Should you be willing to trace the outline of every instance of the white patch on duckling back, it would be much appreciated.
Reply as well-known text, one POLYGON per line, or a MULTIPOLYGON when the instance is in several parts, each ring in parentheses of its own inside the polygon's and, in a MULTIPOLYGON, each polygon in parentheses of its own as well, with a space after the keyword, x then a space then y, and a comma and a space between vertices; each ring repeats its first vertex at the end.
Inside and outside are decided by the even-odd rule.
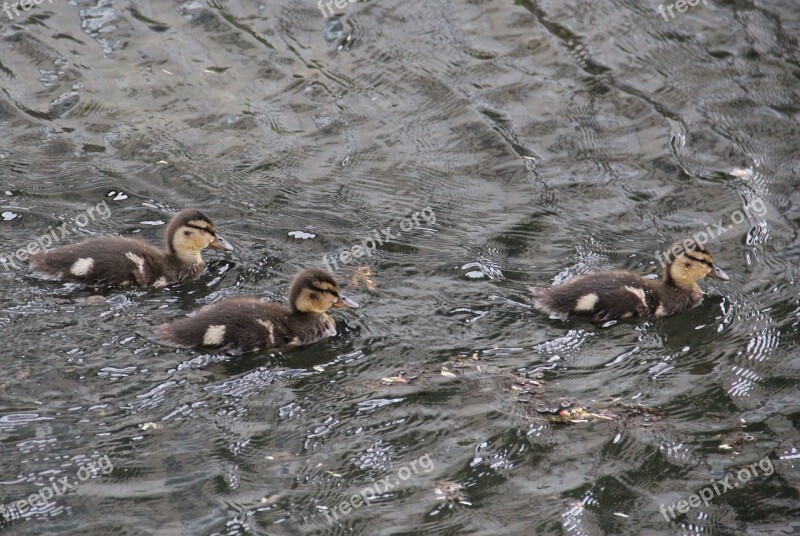
POLYGON ((157 279, 152 285, 156 288, 162 288, 168 285, 168 281, 167 281, 166 277, 162 276, 157 279))
POLYGON ((667 315, 667 312, 663 305, 659 305, 655 312, 655 316, 658 317, 662 317, 667 315))
POLYGON ((580 297, 577 301, 575 307, 575 311, 592 311, 598 300, 598 295, 594 293, 590 293, 580 297))
POLYGON ((70 267, 70 273, 75 276, 86 276, 91 270, 94 265, 94 260, 91 258, 80 258, 70 267))
POLYGON ((144 274, 144 258, 132 252, 126 253, 126 257, 134 263, 142 275, 144 274))
POLYGON ((274 344, 274 326, 271 321, 267 320, 256 319, 257 322, 265 328, 268 334, 268 340, 270 344, 274 344))
POLYGON ((633 287, 629 286, 625 286, 624 289, 629 292, 637 296, 642 303, 644 307, 649 307, 646 301, 645 290, 641 288, 633 287))
POLYGON ((223 340, 226 329, 226 325, 210 325, 207 330, 203 338, 203 344, 209 346, 215 346, 221 344, 223 340))

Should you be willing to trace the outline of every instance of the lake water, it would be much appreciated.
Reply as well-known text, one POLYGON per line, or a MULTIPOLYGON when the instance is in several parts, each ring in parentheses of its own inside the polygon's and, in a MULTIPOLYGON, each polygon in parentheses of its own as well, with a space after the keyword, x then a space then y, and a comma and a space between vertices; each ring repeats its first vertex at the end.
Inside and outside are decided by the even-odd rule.
POLYGON ((46 488, 61 494, 0 521, 1 534, 50 535, 404 535, 799 534, 800 526, 800 299, 798 295, 800 231, 800 13, 796 1, 664 3, 641 1, 507 0, 349 3, 327 18, 312 0, 243 1, 49 0, 0 12, 0 254, 5 258, 67 222, 62 244, 92 235, 120 233, 159 243, 170 214, 183 207, 202 208, 236 249, 232 254, 208 253, 208 269, 197 281, 160 290, 94 291, 33 278, 22 262, 0 268, 0 330, 3 376, 0 380, 0 503, 8 506, 46 488), (303 349, 228 358, 167 348, 152 341, 154 327, 228 295, 250 294, 283 301, 293 274, 376 235, 386 238, 370 256, 329 268, 362 309, 337 314, 338 336, 303 349), (717 223, 725 226, 707 245, 731 282, 703 282, 707 295, 700 307, 677 317, 599 327, 552 319, 532 309, 527 287, 547 285, 590 270, 613 267, 657 274, 656 251, 717 223), (678 507, 715 486, 719 491, 698 506, 678 507), (563 404, 577 422, 565 423, 548 410, 563 404))

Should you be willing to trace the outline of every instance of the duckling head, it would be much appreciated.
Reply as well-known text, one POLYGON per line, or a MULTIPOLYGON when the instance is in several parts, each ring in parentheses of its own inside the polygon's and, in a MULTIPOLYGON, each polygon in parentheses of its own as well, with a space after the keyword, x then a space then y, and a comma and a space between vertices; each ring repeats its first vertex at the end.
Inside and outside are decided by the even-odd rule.
POLYGON ((292 312, 323 314, 330 308, 359 308, 358 304, 340 293, 338 285, 330 274, 322 270, 316 269, 307 269, 296 276, 289 292, 289 304, 292 312))
POLYGON ((232 251, 233 247, 224 239, 217 235, 215 227, 209 218, 199 210, 193 209, 186 209, 177 213, 172 219, 166 231, 166 241, 169 252, 175 254, 182 259, 196 262, 200 260, 200 252, 207 247, 219 250, 232 251))
POLYGON ((710 254, 703 245, 692 239, 687 239, 673 244, 668 251, 673 260, 667 265, 666 279, 683 288, 695 288, 698 280, 709 277, 729 282, 730 277, 720 268, 715 265, 710 254))

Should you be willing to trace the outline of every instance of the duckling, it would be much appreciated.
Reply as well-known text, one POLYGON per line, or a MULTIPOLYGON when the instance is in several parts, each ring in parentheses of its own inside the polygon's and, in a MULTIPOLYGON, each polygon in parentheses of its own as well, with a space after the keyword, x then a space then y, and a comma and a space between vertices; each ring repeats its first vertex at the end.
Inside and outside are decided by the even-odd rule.
POLYGON ((320 269, 309 269, 301 272, 296 276, 289 290, 288 307, 273 301, 263 301, 255 297, 236 297, 226 298, 203 308, 192 315, 163 325, 159 329, 159 340, 167 345, 182 348, 197 347, 211 349, 218 352, 241 353, 269 348, 307 345, 336 334, 334 319, 326 313, 329 308, 359 308, 358 304, 340 293, 338 285, 330 274, 320 269))
POLYGON ((166 248, 162 250, 140 240, 117 236, 107 236, 90 238, 74 244, 62 246, 39 252, 31 256, 31 269, 41 275, 50 278, 81 283, 95 287, 119 286, 123 287, 135 285, 159 288, 196 276, 204 269, 205 264, 200 252, 207 247, 219 250, 233 251, 232 245, 216 234, 216 230, 210 219, 197 209, 185 209, 174 215, 166 229, 166 248))
POLYGON ((560 285, 548 289, 532 288, 535 307, 554 315, 584 317, 596 323, 631 317, 664 317, 680 313, 698 305, 704 294, 696 282, 707 276, 724 281, 731 279, 726 273, 714 264, 711 256, 704 246, 691 238, 671 245, 668 256, 672 260, 666 264, 663 281, 650 280, 628 271, 604 271, 578 276, 560 285))

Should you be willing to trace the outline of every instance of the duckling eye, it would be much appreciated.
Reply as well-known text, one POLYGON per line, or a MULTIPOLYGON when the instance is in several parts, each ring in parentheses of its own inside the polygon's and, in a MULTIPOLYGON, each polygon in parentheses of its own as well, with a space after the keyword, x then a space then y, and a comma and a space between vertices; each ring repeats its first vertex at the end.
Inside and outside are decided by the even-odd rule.
POLYGON ((184 231, 185 238, 186 237, 188 237, 192 235, 193 234, 189 231, 184 231))
POLYGON ((684 265, 686 268, 690 267, 690 263, 689 262, 685 262, 684 265))
POLYGON ((310 299, 314 300, 318 299, 318 294, 315 292, 310 292, 309 297, 310 299))

